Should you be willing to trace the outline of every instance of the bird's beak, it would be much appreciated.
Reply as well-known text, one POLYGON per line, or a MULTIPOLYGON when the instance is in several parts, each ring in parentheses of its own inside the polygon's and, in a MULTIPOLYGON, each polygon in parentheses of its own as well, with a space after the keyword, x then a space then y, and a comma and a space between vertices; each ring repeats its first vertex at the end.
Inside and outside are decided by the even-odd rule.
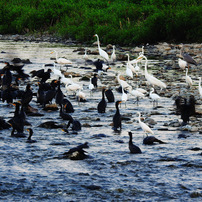
POLYGON ((141 54, 136 60, 138 61, 142 59, 143 57, 141 54))

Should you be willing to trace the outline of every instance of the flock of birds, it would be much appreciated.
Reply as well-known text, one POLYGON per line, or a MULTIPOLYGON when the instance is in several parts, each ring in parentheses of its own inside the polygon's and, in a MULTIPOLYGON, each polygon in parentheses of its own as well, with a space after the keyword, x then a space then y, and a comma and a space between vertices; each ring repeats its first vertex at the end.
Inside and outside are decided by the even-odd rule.
MULTIPOLYGON (((86 95, 83 91, 83 86, 79 83, 75 83, 70 75, 71 79, 66 77, 58 66, 71 65, 72 61, 62 58, 58 58, 58 53, 54 51, 56 55, 56 59, 54 65, 46 70, 44 64, 42 69, 33 71, 26 75, 23 70, 23 65, 16 65, 18 61, 13 61, 13 65, 7 62, 5 66, 0 70, 1 74, 1 78, 0 82, 1 86, 1 98, 2 102, 12 103, 15 107, 14 115, 9 121, 5 121, 2 117, 0 120, 0 125, 1 129, 12 127, 11 136, 18 137, 26 137, 24 131, 24 127, 29 124, 26 119, 26 115, 31 115, 36 116, 40 115, 37 109, 31 106, 31 102, 34 96, 36 96, 36 102, 45 110, 57 110, 59 107, 59 114, 62 119, 69 123, 61 129, 67 133, 70 125, 73 131, 78 131, 82 129, 82 126, 79 120, 74 119, 70 113, 74 113, 74 107, 70 101, 61 89, 62 84, 64 86, 67 92, 73 92, 77 99, 78 103, 86 101, 86 95), (37 93, 33 93, 31 84, 29 82, 30 78, 38 78, 38 89, 37 93), (19 80, 28 81, 25 90, 19 90, 19 80), (52 74, 58 78, 51 80, 52 74), (55 105, 52 105, 53 100, 55 100, 55 105)), ((120 86, 120 91, 122 94, 121 99, 116 101, 115 97, 111 89, 102 88, 102 97, 97 106, 97 113, 106 113, 107 102, 115 102, 116 111, 113 117, 113 131, 120 131, 122 128, 122 116, 119 107, 121 103, 125 103, 125 108, 128 98, 129 93, 137 99, 137 105, 140 98, 144 98, 148 92, 144 89, 140 88, 133 89, 132 85, 128 82, 133 79, 134 73, 137 78, 140 72, 140 67, 137 65, 143 60, 145 61, 144 66, 144 75, 148 85, 152 86, 149 95, 154 107, 158 107, 158 102, 161 97, 155 92, 155 88, 165 89, 167 87, 166 83, 155 77, 148 72, 148 60, 144 53, 144 46, 142 50, 137 58, 130 61, 130 55, 126 54, 128 58, 126 65, 126 70, 125 74, 129 81, 123 80, 123 76, 118 71, 116 77, 117 81, 120 86)), ((107 52, 100 47, 100 43, 98 35, 96 34, 93 36, 97 37, 97 42, 99 55, 106 61, 106 63, 99 59, 94 62, 95 69, 92 77, 90 80, 88 87, 91 97, 94 90, 98 88, 98 77, 104 72, 110 69, 109 62, 116 62, 115 46, 113 46, 113 50, 110 58, 107 52)), ((195 100, 192 95, 188 103, 185 98, 179 97, 175 100, 177 108, 185 126, 189 121, 189 117, 195 114, 195 100)), ((154 137, 154 133, 150 127, 141 120, 141 113, 137 112, 138 121, 140 126, 146 135, 142 143, 150 145, 156 142, 161 144, 166 143, 154 137)), ((183 70, 186 69, 186 82, 190 87, 192 84, 191 76, 188 76, 188 71, 190 64, 197 65, 196 61, 189 55, 183 52, 183 46, 180 53, 183 59, 179 58, 179 65, 183 70)), ((61 157, 73 159, 83 159, 87 157, 86 152, 83 148, 88 148, 88 142, 71 149, 63 154, 61 157)), ((132 137, 132 131, 128 132, 129 138, 129 149, 131 153, 141 153, 141 149, 137 146, 133 144, 132 137)), ((29 143, 33 143, 37 141, 32 140, 33 131, 31 127, 26 130, 30 132, 27 141, 29 143)), ((199 78, 199 86, 198 86, 200 97, 202 98, 201 78, 199 78)), ((88 59, 86 48, 85 53, 83 57, 86 63, 88 59)), ((46 124, 53 124, 52 122, 46 124)))

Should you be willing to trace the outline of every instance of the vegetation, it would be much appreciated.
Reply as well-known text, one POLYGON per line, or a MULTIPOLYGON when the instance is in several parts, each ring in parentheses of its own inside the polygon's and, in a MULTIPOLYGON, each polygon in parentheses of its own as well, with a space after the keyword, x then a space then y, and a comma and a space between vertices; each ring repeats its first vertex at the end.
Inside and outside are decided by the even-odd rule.
POLYGON ((128 45, 144 43, 153 43, 161 41, 184 42, 202 42, 202 5, 199 0, 182 0, 180 1, 174 0, 103 0, 44 0, 0 0, 0 34, 21 34, 46 33, 67 38, 72 38, 82 42, 89 42, 94 40, 92 36, 96 33, 100 36, 100 40, 105 44, 110 43, 124 45, 128 45))

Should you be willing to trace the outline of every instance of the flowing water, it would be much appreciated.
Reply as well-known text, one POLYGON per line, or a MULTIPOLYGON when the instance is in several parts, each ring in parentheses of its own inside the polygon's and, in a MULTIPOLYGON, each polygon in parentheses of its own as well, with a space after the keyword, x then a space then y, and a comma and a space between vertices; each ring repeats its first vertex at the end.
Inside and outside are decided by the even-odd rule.
MULTIPOLYGON (((72 93, 66 92, 65 87, 61 86, 63 91, 74 107, 76 111, 71 115, 82 123, 82 130, 76 134, 71 131, 68 135, 60 129, 47 129, 38 127, 42 122, 53 120, 58 123, 67 124, 59 116, 59 111, 44 111, 36 102, 36 97, 31 102, 31 106, 36 107, 43 116, 26 118, 32 125, 34 133, 32 138, 38 141, 32 144, 26 143, 26 138, 15 138, 10 136, 11 129, 0 130, 0 201, 6 201, 201 201, 202 187, 201 132, 180 131, 180 127, 168 125, 174 120, 181 121, 179 115, 175 115, 173 106, 174 100, 170 97, 164 97, 162 93, 158 108, 153 108, 152 102, 146 97, 140 100, 139 105, 135 104, 135 99, 130 95, 126 104, 121 105, 120 112, 124 118, 122 122, 123 127, 121 133, 116 133, 111 129, 112 118, 115 113, 115 103, 107 103, 106 114, 98 114, 97 105, 101 98, 101 88, 97 89, 91 97, 88 88, 89 81, 79 81, 80 77, 74 77, 73 81, 82 83, 87 97, 87 102, 78 104, 72 93), (144 134, 138 123, 137 111, 141 112, 144 118, 148 117, 155 120, 156 124, 151 126, 155 136, 168 144, 143 145, 144 134), (84 150, 88 151, 89 159, 75 161, 68 159, 56 158, 71 148, 85 142, 89 142, 89 148, 84 150), (127 131, 132 131, 134 144, 141 148, 143 154, 130 154, 128 147, 129 136, 127 131), (188 138, 178 138, 178 134, 185 134, 188 138)), ((82 75, 91 75, 94 66, 89 64, 85 65, 81 55, 74 51, 77 47, 66 47, 58 44, 22 42, 0 41, 1 53, 0 52, 1 69, 4 65, 3 61, 8 61, 16 57, 23 59, 30 59, 31 64, 26 64, 24 68, 26 73, 36 69, 40 69, 44 63, 53 63, 52 57, 56 56, 50 53, 56 49, 60 56, 64 56, 74 62, 67 68, 66 72, 76 72, 82 75)), ((121 62, 117 62, 101 79, 98 86, 104 86, 109 83, 112 87, 116 100, 121 99, 121 94, 114 89, 119 85, 112 80, 118 71, 125 73, 125 65, 121 62)), ((0 101, 0 110, 1 116, 8 120, 13 117, 14 107, 0 101)), ((38 91, 37 78, 30 79, 34 93, 38 91)), ((149 65, 158 64, 160 61, 149 61, 149 65)), ((89 55, 90 59, 96 60, 98 55, 89 55)), ((25 84, 21 81, 20 88, 25 90, 25 84)), ((97 50, 92 47, 88 49, 97 50)), ((56 78, 53 74, 51 78, 56 78)), ((144 76, 140 77, 144 81, 144 76)), ((201 121, 201 116, 197 119, 201 121)))

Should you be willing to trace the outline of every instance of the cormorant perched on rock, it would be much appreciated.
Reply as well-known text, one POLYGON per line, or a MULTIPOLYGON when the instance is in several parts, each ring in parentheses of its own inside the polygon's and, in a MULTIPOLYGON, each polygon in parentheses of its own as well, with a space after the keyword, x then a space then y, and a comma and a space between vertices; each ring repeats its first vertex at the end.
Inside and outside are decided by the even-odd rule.
POLYGON ((166 143, 158 139, 153 136, 148 136, 143 139, 143 144, 147 145, 151 145, 155 143, 165 144, 166 143))
POLYGON ((111 103, 115 101, 114 95, 111 89, 109 89, 105 91, 105 94, 107 99, 109 103, 111 103))
POLYGON ((116 107, 116 112, 114 116, 113 117, 113 130, 116 131, 117 131, 117 130, 119 127, 121 131, 122 125, 121 121, 122 123, 122 118, 120 113, 118 105, 122 102, 120 101, 116 101, 115 105, 116 107))
POLYGON ((137 146, 133 144, 132 139, 132 132, 128 132, 129 138, 129 147, 130 153, 135 154, 142 153, 140 148, 137 146))
POLYGON ((102 61, 99 59, 93 63, 95 65, 96 69, 95 71, 98 72, 98 71, 102 71, 103 63, 103 61, 102 61))
POLYGON ((61 104, 63 103, 64 95, 60 87, 60 78, 57 82, 56 80, 58 87, 56 91, 55 100, 56 104, 62 105, 61 104))
POLYGON ((36 77, 41 78, 41 81, 39 82, 43 83, 47 81, 49 78, 50 80, 50 75, 52 71, 51 69, 48 69, 45 73, 44 69, 41 69, 37 71, 33 71, 31 72, 32 76, 33 77, 38 76, 36 77))
POLYGON ((65 120, 71 120, 69 121, 73 120, 72 116, 69 114, 63 111, 63 106, 64 105, 60 104, 60 114, 59 114, 62 119, 65 120))
POLYGON ((32 93, 31 85, 29 84, 27 84, 26 89, 22 97, 21 101, 22 107, 23 105, 26 109, 27 107, 31 101, 33 96, 33 91, 32 93))
POLYGON ((105 95, 104 94, 106 89, 104 87, 102 90, 102 98, 100 102, 99 102, 97 107, 98 113, 105 113, 106 108, 107 104, 105 99, 105 95))
POLYGON ((20 112, 20 103, 16 103, 18 102, 12 104, 15 105, 16 109, 15 110, 14 117, 12 118, 8 121, 11 125, 13 129, 11 133, 11 136, 20 137, 25 137, 25 134, 22 132, 24 131, 25 119, 24 115, 21 113, 20 112), (15 131, 17 131, 17 134, 15 134, 15 131))
POLYGON ((72 118, 72 120, 69 120, 67 127, 68 130, 69 127, 71 123, 72 125, 72 130, 75 131, 80 131, 81 129, 81 123, 77 120, 72 118))
POLYGON ((72 160, 82 160, 88 157, 89 156, 85 154, 88 153, 84 150, 82 149, 87 148, 89 148, 88 144, 86 141, 85 143, 78 146, 70 149, 69 151, 62 154, 62 158, 68 158, 72 160))
POLYGON ((97 74, 94 74, 93 79, 92 77, 91 82, 94 86, 94 88, 97 88, 97 74))
POLYGON ((190 95, 189 100, 187 103, 187 98, 184 98, 180 96, 175 100, 176 107, 177 109, 176 108, 176 113, 181 115, 181 119, 183 120, 182 125, 184 126, 185 124, 186 126, 189 121, 190 116, 191 116, 195 115, 196 111, 195 113, 195 101, 196 103, 194 96, 192 95, 190 95))
POLYGON ((74 112, 74 108, 72 104, 69 100, 65 98, 64 100, 63 98, 63 103, 64 107, 63 108, 64 112, 69 113, 73 113, 74 112))

